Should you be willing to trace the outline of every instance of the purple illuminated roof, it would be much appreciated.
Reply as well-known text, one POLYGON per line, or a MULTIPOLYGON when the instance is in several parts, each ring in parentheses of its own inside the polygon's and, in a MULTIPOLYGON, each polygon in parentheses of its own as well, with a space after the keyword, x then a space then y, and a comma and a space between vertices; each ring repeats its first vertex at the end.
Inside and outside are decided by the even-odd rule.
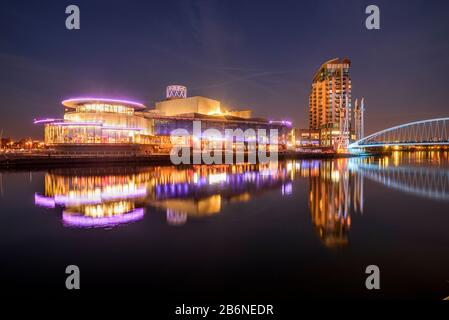
POLYGON ((34 124, 51 123, 57 121, 63 121, 63 119, 47 118, 43 119, 34 119, 34 124))
POLYGON ((118 99, 114 99, 94 97, 78 97, 80 98, 75 98, 69 99, 62 101, 62 104, 67 107, 71 108, 75 108, 76 106, 81 105, 87 103, 97 103, 118 104, 123 105, 134 108, 136 110, 142 110, 146 108, 142 103, 126 100, 118 99))

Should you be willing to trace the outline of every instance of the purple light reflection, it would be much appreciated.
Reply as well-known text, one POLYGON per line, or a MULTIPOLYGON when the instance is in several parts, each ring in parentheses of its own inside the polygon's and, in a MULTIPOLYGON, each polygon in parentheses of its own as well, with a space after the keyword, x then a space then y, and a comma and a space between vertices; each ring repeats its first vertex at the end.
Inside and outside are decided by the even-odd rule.
POLYGON ((85 228, 106 227, 110 227, 133 222, 143 219, 144 215, 144 208, 137 208, 125 214, 116 215, 109 217, 105 217, 95 218, 82 215, 78 214, 71 214, 64 211, 62 217, 64 225, 70 227, 85 228))
POLYGON ((143 197, 147 195, 147 189, 144 187, 142 187, 137 189, 128 191, 106 192, 102 193, 101 195, 101 199, 105 200, 120 199, 127 199, 134 198, 143 197))
POLYGON ((36 193, 35 194, 35 205, 38 206, 48 208, 55 208, 55 200, 52 198, 40 195, 36 193))

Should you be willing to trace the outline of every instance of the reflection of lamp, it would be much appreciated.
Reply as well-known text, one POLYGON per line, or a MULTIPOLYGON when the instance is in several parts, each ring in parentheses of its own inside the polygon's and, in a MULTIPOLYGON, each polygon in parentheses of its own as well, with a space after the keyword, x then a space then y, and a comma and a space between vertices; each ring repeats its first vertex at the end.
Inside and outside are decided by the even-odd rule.
POLYGON ((35 196, 35 205, 38 206, 48 208, 55 208, 55 202, 53 198, 43 196, 36 193, 35 196))
POLYGON ((226 182, 226 178, 227 176, 226 172, 222 173, 214 174, 209 174, 209 184, 215 184, 219 183, 226 182))
POLYGON ((167 208, 166 215, 167 222, 169 225, 178 226, 185 224, 187 220, 187 213, 185 212, 175 211, 169 208, 167 208))
POLYGON ((290 182, 286 184, 283 184, 281 189, 281 193, 283 196, 287 195, 291 195, 292 193, 292 183, 290 182))

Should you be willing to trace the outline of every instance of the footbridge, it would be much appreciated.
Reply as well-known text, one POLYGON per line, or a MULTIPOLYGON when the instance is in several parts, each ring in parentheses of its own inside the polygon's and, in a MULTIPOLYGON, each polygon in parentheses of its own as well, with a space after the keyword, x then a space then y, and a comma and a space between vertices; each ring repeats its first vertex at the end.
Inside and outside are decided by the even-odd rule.
POLYGON ((449 145, 449 117, 441 118, 417 121, 396 126, 377 132, 356 141, 348 146, 349 150, 393 146, 432 146, 449 145))

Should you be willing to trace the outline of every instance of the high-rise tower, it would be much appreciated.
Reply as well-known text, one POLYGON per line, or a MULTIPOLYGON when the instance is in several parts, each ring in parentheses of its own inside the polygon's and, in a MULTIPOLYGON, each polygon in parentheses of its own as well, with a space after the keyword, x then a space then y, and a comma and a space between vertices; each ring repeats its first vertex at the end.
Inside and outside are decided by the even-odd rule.
POLYGON ((346 58, 335 58, 322 64, 313 79, 311 91, 309 98, 309 130, 320 130, 321 145, 328 146, 334 146, 342 135, 340 126, 342 116, 349 117, 348 122, 351 123, 351 79, 349 75, 350 60, 346 58))

